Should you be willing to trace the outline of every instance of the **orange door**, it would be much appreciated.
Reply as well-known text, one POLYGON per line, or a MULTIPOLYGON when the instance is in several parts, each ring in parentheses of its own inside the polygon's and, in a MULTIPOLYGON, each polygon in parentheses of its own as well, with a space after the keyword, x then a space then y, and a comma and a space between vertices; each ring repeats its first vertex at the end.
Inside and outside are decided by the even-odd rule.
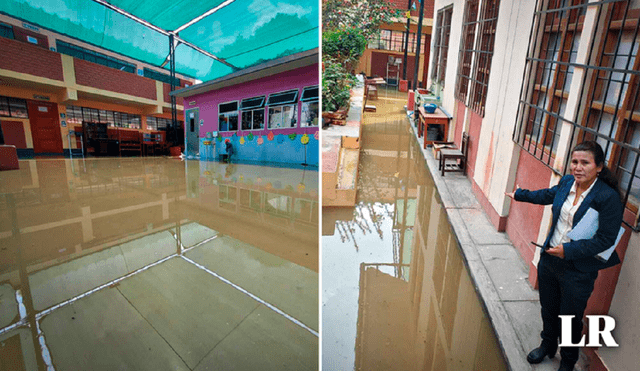
POLYGON ((32 136, 35 154, 44 153, 63 153, 62 139, 58 115, 57 104, 48 102, 32 101, 27 101, 32 136))

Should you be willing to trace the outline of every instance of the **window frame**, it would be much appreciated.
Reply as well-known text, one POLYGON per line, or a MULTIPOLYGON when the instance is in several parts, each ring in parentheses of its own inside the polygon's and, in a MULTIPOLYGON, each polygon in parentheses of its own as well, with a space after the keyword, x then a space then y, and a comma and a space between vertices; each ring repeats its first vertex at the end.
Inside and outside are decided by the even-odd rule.
POLYGON ((319 117, 319 85, 314 85, 312 86, 303 87, 300 99, 301 104, 300 115, 300 127, 318 127, 319 117), (317 92, 315 96, 305 97, 305 92, 312 91, 314 88, 317 92), (313 123, 314 118, 317 119, 315 126, 313 123), (310 120, 311 124, 307 124, 310 120), (313 106, 315 106, 315 111, 313 107, 313 106), (314 111, 315 113, 315 118, 314 115, 314 111))
POLYGON ((239 109, 240 105, 238 100, 234 100, 230 101, 223 102, 218 104, 218 132, 237 132, 240 127, 240 121, 239 109), (221 112, 221 106, 228 104, 235 104, 237 109, 221 112), (228 123, 227 130, 222 130, 222 124, 221 119, 223 115, 226 119, 227 117, 228 123), (236 121, 235 128, 236 129, 232 130, 229 125, 231 124, 231 118, 235 115, 236 121))
POLYGON ((29 118, 27 101, 25 99, 9 97, 5 96, 0 96, 1 107, 5 107, 7 114, 3 113, 5 111, 0 109, 0 117, 6 117, 22 119, 27 119, 29 118))
POLYGON ((455 97, 466 105, 469 88, 471 84, 471 78, 474 49, 472 49, 475 42, 476 30, 476 26, 478 22, 479 12, 479 0, 466 0, 465 5, 460 42, 459 57, 455 91, 455 97))
POLYGON ((451 21, 453 13, 453 4, 440 9, 437 14, 436 37, 434 44, 434 55, 432 63, 431 79, 434 83, 439 84, 443 89, 445 79, 446 69, 448 58, 448 51, 451 32, 451 21))
MULTIPOLYGON (((560 135, 560 128, 564 126, 570 148, 585 140, 597 140, 605 152, 605 163, 620 182, 621 194, 627 209, 638 215, 640 207, 640 61, 639 55, 640 5, 632 10, 630 1, 592 3, 582 0, 569 0, 562 3, 558 0, 538 0, 527 59, 513 139, 523 149, 561 176, 569 171, 571 153, 567 150, 564 156, 564 167, 561 171, 553 168, 552 161, 556 156, 553 140, 560 135), (562 46, 553 48, 554 59, 548 59, 549 49, 544 34, 553 31, 562 32, 556 40, 562 46), (575 44, 577 31, 581 33, 580 40, 589 51, 583 60, 575 62, 571 54, 579 48, 575 44), (568 113, 561 110, 561 100, 568 100, 569 94, 577 94, 575 110, 568 113), (532 109, 542 111, 546 116, 536 132, 531 124, 532 109), (598 20, 591 35, 582 36, 581 30, 588 16, 598 20), (570 93, 570 83, 577 85, 573 71, 576 67, 581 71, 580 88, 570 93), (535 104, 536 92, 538 97, 542 96, 550 103, 541 109, 535 104), (558 125, 552 127, 554 120, 568 125, 558 125), (587 7, 595 7, 594 11, 586 13, 587 7), (566 13, 564 18, 551 13, 566 13), (545 86, 541 78, 547 78, 548 82, 545 86), (546 136, 552 132, 551 141, 546 136), (631 47, 623 46, 623 40, 631 47), (564 36, 573 32, 572 37, 564 36), (617 65, 621 61, 624 66, 617 65)), ((634 226, 630 225, 636 232, 640 230, 637 218, 634 226)))
POLYGON ((296 88, 269 94, 267 102, 267 121, 266 125, 268 130, 276 130, 297 128, 299 123, 298 108, 300 90, 296 88), (290 108, 294 111, 290 116, 295 121, 289 126, 272 126, 272 118, 274 115, 276 110, 281 110, 280 116, 283 123, 285 118, 284 112, 285 108, 290 108), (285 94, 293 93, 295 91, 293 101, 276 102, 272 104, 271 100, 285 94))
POLYGON ((242 99, 240 103, 240 111, 241 111, 239 119, 240 121, 239 125, 242 131, 253 131, 264 130, 265 124, 265 111, 266 95, 253 97, 242 99), (245 122, 245 113, 250 115, 251 128, 245 128, 244 124, 245 122), (256 128, 256 114, 262 111, 262 118, 261 123, 256 128), (245 102, 248 104, 250 100, 256 100, 261 99, 260 103, 256 105, 249 105, 245 106, 245 102))

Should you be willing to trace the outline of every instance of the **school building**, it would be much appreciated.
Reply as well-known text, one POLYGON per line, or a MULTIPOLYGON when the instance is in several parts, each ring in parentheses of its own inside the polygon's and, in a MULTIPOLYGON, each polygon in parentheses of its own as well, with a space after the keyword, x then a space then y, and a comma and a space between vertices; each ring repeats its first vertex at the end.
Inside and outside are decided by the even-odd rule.
POLYGON ((590 361, 590 370, 624 370, 637 368, 638 338, 637 308, 640 304, 639 214, 640 198, 640 60, 637 56, 639 45, 640 2, 633 1, 538 0, 534 1, 463 0, 436 0, 434 33, 431 39, 429 85, 434 91, 442 91, 441 99, 443 107, 454 116, 445 137, 460 146, 464 132, 469 136, 466 170, 476 195, 497 230, 506 232, 529 266, 529 281, 535 288, 538 253, 531 241, 542 243, 546 237, 551 219, 551 209, 512 201, 504 195, 517 185, 529 189, 548 188, 569 172, 568 164, 572 147, 583 140, 597 140, 606 152, 607 165, 618 178, 625 207, 623 226, 625 230, 617 249, 623 263, 600 272, 586 314, 608 314, 616 319, 615 339, 621 346, 617 348, 583 348, 590 361))

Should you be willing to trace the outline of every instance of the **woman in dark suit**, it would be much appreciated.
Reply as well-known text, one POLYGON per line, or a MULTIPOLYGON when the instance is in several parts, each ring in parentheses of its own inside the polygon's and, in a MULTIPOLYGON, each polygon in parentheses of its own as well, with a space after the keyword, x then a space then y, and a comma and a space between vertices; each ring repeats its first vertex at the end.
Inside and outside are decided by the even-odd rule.
MULTIPOLYGON (((600 145, 593 141, 587 141, 576 146, 572 151, 570 167, 571 175, 564 176, 557 185, 551 188, 534 191, 517 188, 515 192, 505 194, 518 201, 544 205, 552 204, 552 224, 541 253, 537 271, 543 328, 541 345, 529 353, 527 357, 528 362, 533 364, 542 362, 545 356, 553 358, 557 350, 560 333, 560 322, 559 315, 573 315, 572 324, 572 343, 576 344, 581 338, 583 316, 599 270, 621 263, 615 251, 607 261, 601 261, 594 256, 614 245, 622 222, 623 207, 617 185, 617 181, 604 163, 604 154, 600 145), (598 228, 593 238, 573 241, 566 235, 581 219, 590 207, 598 212, 598 228)), ((559 371, 572 371, 579 355, 579 347, 562 347, 561 352, 561 363, 559 371)))

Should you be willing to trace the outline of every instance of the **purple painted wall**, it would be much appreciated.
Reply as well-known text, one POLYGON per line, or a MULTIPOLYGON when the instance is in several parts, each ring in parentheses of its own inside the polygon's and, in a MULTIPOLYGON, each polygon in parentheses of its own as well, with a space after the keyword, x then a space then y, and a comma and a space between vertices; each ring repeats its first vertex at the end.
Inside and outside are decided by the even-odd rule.
MULTIPOLYGON (((186 98, 185 102, 197 101, 195 106, 185 106, 185 109, 199 108, 199 118, 203 123, 199 130, 200 137, 204 138, 207 132, 218 131, 218 104, 263 95, 267 96, 272 93, 280 92, 297 88, 300 96, 304 87, 319 85, 319 76, 318 65, 312 65, 233 86, 186 98)), ((282 134, 287 135, 292 133, 313 135, 318 131, 318 127, 300 127, 301 102, 298 102, 298 128, 268 129, 268 117, 265 113, 265 129, 261 130, 230 132, 220 132, 219 136, 228 137, 238 133, 245 134, 250 132, 254 135, 267 135, 271 130, 275 135, 282 134)))

